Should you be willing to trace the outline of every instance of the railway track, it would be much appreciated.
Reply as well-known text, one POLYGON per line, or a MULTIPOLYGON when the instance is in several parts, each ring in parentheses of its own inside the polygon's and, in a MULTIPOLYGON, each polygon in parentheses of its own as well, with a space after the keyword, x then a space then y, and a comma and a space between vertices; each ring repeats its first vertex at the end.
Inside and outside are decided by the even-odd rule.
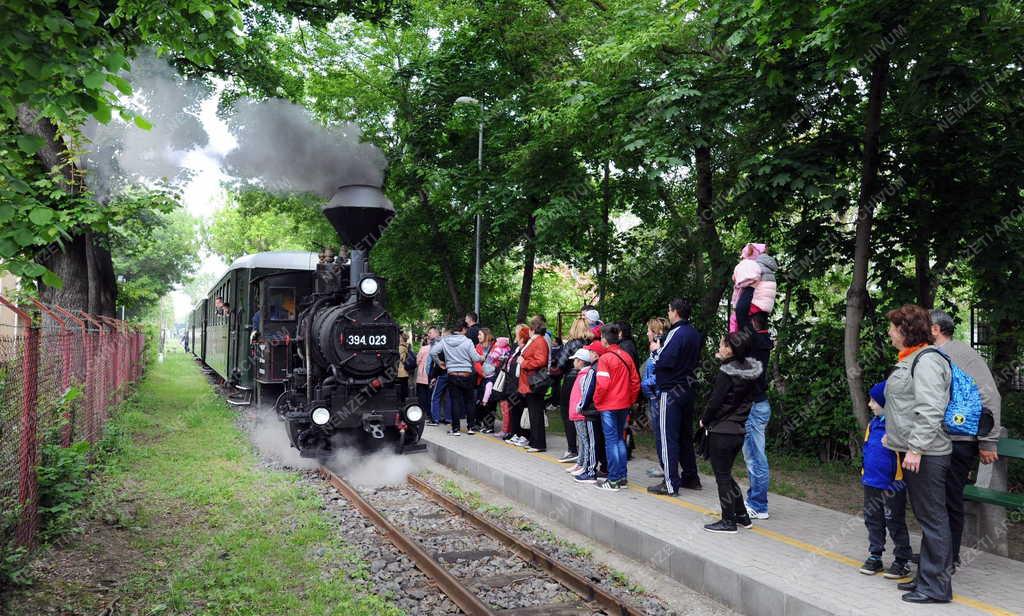
POLYGON ((645 613, 537 548, 524 542, 411 474, 405 486, 362 493, 322 465, 318 472, 363 515, 379 528, 386 538, 405 554, 463 612, 472 616, 496 615, 513 616, 567 616, 605 614, 636 616, 645 613))

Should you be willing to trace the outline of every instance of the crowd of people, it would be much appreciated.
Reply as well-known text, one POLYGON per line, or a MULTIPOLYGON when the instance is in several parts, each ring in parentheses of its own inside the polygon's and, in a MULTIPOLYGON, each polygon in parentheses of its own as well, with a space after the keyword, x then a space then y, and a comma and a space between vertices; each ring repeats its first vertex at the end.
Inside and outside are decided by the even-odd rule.
MULTIPOLYGON (((646 321, 649 355, 642 364, 628 323, 603 323, 596 306, 584 305, 563 339, 553 338, 541 314, 515 326, 511 339, 494 335, 472 312, 443 330, 429 328, 417 353, 403 337, 399 381, 415 377, 415 393, 422 408, 429 409, 429 425, 447 425, 450 436, 499 430, 504 441, 532 452, 545 452, 548 392, 561 417, 568 446, 561 458, 572 481, 615 492, 629 485, 627 461, 638 414, 645 411, 654 437, 658 465, 645 473, 662 481, 647 488, 650 493, 673 497, 683 490, 702 490, 697 456, 709 461, 717 486, 722 518, 703 527, 707 532, 732 534, 768 518, 769 469, 765 436, 771 415, 767 369, 774 344, 768 322, 776 292, 775 263, 762 244, 747 244, 735 269, 728 332, 720 339, 713 367, 700 365, 706 337, 690 323, 691 303, 679 297, 668 302, 665 314, 646 321), (747 466, 749 486, 743 493, 731 470, 741 453, 747 466), (708 378, 710 389, 700 413, 695 410, 699 375, 708 378)), ((959 565, 964 518, 963 490, 977 461, 988 464, 997 459, 1000 401, 995 381, 983 358, 969 345, 953 340, 955 321, 945 312, 907 305, 888 313, 890 338, 898 356, 885 381, 870 388, 869 406, 875 416, 866 428, 863 452, 864 521, 868 532, 868 558, 859 571, 898 580, 910 578, 913 553, 905 519, 906 502, 910 502, 923 534, 916 575, 898 585, 906 602, 940 603, 952 600, 951 578, 959 565), (889 568, 882 563, 887 531, 895 546, 889 568)))

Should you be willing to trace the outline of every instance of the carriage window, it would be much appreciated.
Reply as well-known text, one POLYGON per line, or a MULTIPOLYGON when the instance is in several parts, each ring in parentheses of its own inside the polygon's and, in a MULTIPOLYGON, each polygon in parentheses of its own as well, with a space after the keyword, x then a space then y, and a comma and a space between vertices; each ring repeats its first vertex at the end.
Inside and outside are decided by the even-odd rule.
POLYGON ((295 288, 271 287, 268 292, 269 299, 268 303, 269 311, 264 318, 271 321, 291 321, 296 319, 295 288))

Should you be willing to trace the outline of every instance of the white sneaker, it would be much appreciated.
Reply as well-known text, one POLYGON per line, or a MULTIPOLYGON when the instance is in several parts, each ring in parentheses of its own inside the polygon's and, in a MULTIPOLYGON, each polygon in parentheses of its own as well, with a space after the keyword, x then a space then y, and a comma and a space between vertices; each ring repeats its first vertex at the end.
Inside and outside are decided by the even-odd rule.
POLYGON ((574 474, 580 470, 583 468, 577 465, 576 465, 572 467, 567 469, 566 468, 566 472, 570 474, 574 474))
POLYGON ((529 440, 525 437, 518 437, 518 440, 516 440, 516 445, 520 447, 525 447, 529 446, 529 440))
POLYGON ((575 477, 576 477, 587 474, 587 473, 586 469, 581 467, 580 469, 570 474, 575 477))
POLYGON ((767 512, 758 512, 751 508, 749 504, 745 503, 748 515, 752 519, 769 519, 771 515, 767 512))

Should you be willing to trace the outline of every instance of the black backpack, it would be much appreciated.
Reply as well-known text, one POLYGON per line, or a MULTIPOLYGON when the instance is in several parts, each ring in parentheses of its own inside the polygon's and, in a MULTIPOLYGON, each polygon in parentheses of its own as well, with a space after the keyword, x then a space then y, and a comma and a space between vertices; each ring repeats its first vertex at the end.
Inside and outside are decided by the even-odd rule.
POLYGON ((410 375, 415 372, 417 365, 416 355, 410 344, 407 348, 407 355, 404 361, 403 366, 404 368, 410 375))

